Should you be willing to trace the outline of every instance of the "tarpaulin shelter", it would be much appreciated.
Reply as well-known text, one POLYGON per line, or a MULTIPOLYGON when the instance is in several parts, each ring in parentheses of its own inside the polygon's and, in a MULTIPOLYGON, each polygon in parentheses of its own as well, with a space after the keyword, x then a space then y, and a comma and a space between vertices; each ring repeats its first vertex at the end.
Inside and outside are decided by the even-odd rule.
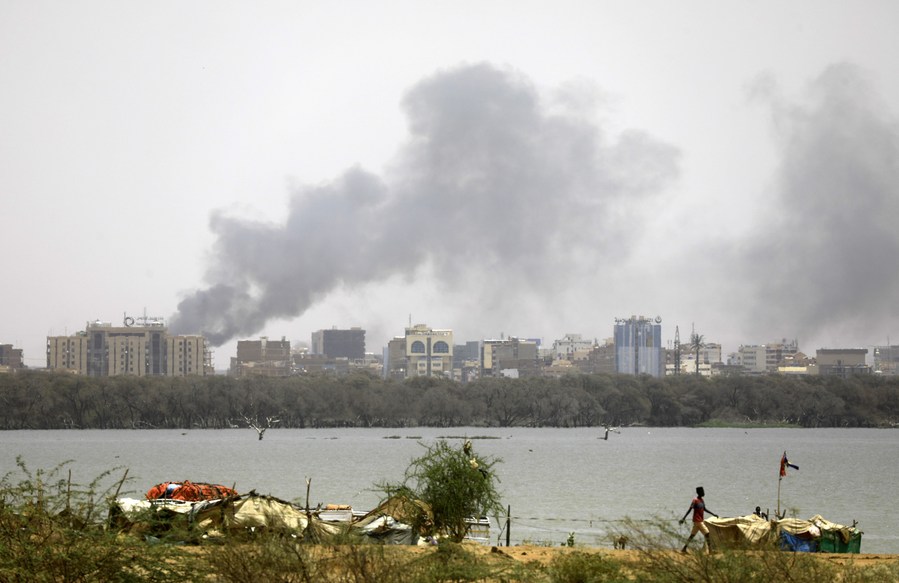
MULTIPOLYGON (((332 505, 310 509, 270 496, 260 495, 252 491, 245 495, 229 494, 219 498, 190 501, 162 497, 139 500, 128 498, 117 499, 110 510, 110 526, 128 531, 151 532, 177 524, 193 532, 193 536, 216 537, 241 533, 275 532, 288 534, 310 542, 324 542, 347 536, 355 537, 358 542, 373 542, 391 544, 417 544, 421 535, 433 522, 433 515, 428 505, 421 501, 396 497, 389 499, 368 513, 354 513, 350 506, 332 505)), ((157 486, 149 491, 154 494, 161 489, 157 486)))
POLYGON ((831 522, 818 515, 806 520, 795 518, 786 518, 778 520, 767 520, 756 515, 728 518, 711 518, 706 520, 713 545, 732 547, 756 547, 760 548, 777 545, 780 549, 801 552, 844 552, 859 553, 862 532, 853 526, 849 527, 831 522))
POLYGON ((749 546, 764 546, 774 541, 776 532, 772 527, 773 521, 769 521, 757 515, 753 514, 745 516, 724 518, 709 518, 704 521, 709 529, 712 544, 716 546, 738 547, 749 546))
POLYGON ((807 520, 791 518, 784 519, 777 521, 781 549, 814 552, 840 552, 859 553, 862 533, 854 526, 846 526, 828 521, 818 514, 807 520))

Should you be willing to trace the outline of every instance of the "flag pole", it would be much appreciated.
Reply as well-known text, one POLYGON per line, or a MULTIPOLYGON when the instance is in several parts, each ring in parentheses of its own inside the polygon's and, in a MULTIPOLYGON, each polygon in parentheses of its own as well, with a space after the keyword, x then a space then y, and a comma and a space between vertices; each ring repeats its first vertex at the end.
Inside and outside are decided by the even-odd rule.
POLYGON ((776 516, 780 517, 780 512, 781 492, 781 488, 782 476, 779 476, 778 481, 777 504, 777 509, 776 516))

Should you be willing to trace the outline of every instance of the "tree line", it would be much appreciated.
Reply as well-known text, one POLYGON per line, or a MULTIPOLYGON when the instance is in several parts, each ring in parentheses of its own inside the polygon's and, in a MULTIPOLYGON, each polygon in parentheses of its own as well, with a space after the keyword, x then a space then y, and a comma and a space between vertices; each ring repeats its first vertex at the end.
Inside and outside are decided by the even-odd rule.
POLYGON ((0 376, 0 429, 79 429, 210 428, 248 427, 249 422, 287 428, 327 427, 496 426, 598 427, 603 426, 693 426, 705 424, 792 425, 802 427, 887 427, 899 425, 899 378, 864 375, 846 379, 819 376, 703 377, 688 375, 661 378, 598 374, 565 376, 560 378, 482 379, 464 384, 442 379, 421 377, 402 381, 382 379, 364 372, 340 376, 330 375, 275 378, 189 377, 90 377, 31 371, 0 376))

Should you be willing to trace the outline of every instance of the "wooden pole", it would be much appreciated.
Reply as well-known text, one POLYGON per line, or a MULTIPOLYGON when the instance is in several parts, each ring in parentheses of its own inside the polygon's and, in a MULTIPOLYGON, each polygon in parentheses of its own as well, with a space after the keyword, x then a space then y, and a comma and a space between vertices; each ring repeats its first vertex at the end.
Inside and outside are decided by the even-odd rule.
POLYGON ((510 548, 510 537, 511 515, 511 507, 509 504, 507 507, 506 536, 506 546, 510 548))
POLYGON ((777 510, 776 515, 778 519, 780 518, 780 514, 781 492, 781 488, 782 476, 779 476, 778 481, 777 505, 777 510))

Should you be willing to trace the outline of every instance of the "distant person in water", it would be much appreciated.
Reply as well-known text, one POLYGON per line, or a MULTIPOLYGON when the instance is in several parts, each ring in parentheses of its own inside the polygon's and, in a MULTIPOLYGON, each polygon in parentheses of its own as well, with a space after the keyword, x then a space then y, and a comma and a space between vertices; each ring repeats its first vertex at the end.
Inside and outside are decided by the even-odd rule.
POLYGON ((689 544, 695 536, 697 532, 702 532, 705 538, 707 548, 711 553, 711 547, 708 528, 705 524, 703 515, 707 512, 717 518, 719 516, 706 507, 704 500, 704 490, 701 486, 696 488, 696 496, 691 502, 690 506, 682 519, 678 522, 682 525, 692 510, 693 515, 692 520, 693 526, 690 534, 681 551, 682 553, 686 553, 689 544))

